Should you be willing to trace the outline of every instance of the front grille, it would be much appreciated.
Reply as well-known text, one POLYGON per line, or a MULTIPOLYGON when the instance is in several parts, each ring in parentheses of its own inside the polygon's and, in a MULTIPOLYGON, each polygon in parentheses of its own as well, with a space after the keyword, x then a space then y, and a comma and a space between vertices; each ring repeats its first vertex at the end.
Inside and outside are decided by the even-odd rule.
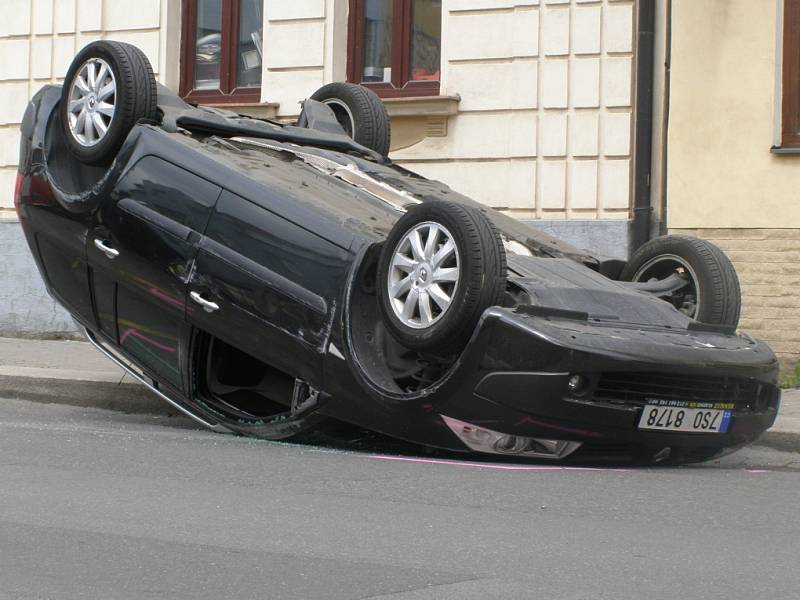
POLYGON ((666 400, 734 403, 736 409, 746 411, 762 411, 769 407, 774 396, 775 388, 770 385, 737 378, 656 373, 644 373, 608 372, 600 375, 592 396, 594 400, 618 404, 641 406, 654 399, 666 400))

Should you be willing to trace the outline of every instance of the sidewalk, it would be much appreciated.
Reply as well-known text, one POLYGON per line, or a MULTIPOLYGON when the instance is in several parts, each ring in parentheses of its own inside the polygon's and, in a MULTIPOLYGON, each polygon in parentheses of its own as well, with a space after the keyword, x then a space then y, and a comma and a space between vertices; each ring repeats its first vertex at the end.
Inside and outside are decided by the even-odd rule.
MULTIPOLYGON (((177 411, 131 377, 87 342, 69 341, 47 341, 5 338, 0 338, 0 398, 20 398, 35 401, 94 407, 133 413, 177 415, 177 411)), ((756 443, 779 449, 800 452, 800 389, 784 391, 779 417, 774 426, 756 443)))
POLYGON ((783 390, 778 418, 772 428, 765 433, 757 443, 778 449, 796 452, 800 452, 800 389, 783 390))
POLYGON ((126 373, 86 341, 61 341, 0 338, 0 398, 15 398, 48 403, 55 403, 100 408, 129 413, 175 415, 180 413, 126 373))

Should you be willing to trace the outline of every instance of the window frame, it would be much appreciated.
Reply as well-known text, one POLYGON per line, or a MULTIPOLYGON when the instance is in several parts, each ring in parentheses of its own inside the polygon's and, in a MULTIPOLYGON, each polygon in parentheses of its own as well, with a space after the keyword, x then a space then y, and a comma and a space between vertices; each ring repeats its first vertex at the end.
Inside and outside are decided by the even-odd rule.
POLYGON ((781 147, 792 148, 800 148, 800 0, 784 0, 783 25, 781 86, 782 98, 781 125, 781 147))
POLYGON ((181 37, 181 59, 179 92, 181 97, 190 102, 214 105, 233 104, 260 104, 262 86, 244 87, 236 87, 237 67, 237 53, 235 48, 238 38, 240 0, 222 0, 221 28, 220 87, 215 90, 198 90, 194 88, 194 68, 196 33, 197 0, 182 0, 181 37))
POLYGON ((411 56, 412 0, 392 0, 393 17, 392 26, 391 59, 392 79, 390 83, 380 82, 363 82, 361 76, 362 70, 364 41, 363 32, 364 10, 364 0, 349 0, 347 71, 348 81, 363 85, 375 91, 380 97, 387 98, 438 96, 441 88, 440 81, 416 81, 409 78, 411 56), (397 15, 403 17, 398 20, 397 15))

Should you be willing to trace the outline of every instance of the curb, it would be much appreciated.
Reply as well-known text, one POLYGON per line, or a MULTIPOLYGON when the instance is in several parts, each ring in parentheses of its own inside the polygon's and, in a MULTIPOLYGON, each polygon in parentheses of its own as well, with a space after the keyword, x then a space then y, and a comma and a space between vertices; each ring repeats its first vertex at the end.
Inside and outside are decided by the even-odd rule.
POLYGON ((769 430, 751 444, 754 445, 768 447, 777 450, 788 452, 800 453, 800 432, 775 431, 769 430))
POLYGON ((97 408, 131 414, 141 414, 171 416, 183 415, 139 383, 120 383, 100 380, 52 378, 0 375, 0 397, 26 400, 35 402, 60 404, 88 408, 97 408))

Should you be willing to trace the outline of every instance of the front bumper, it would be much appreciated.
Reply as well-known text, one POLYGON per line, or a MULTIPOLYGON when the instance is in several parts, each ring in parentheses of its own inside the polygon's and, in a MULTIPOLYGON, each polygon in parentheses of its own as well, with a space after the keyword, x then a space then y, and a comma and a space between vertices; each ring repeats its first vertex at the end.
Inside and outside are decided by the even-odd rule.
POLYGON ((566 317, 519 314, 507 309, 493 308, 486 312, 478 334, 468 350, 474 361, 468 397, 462 391, 436 404, 440 415, 509 434, 556 440, 582 441, 583 446, 573 457, 600 454, 652 455, 703 459, 751 442, 772 425, 778 412, 780 393, 777 387, 778 362, 767 346, 748 337, 708 331, 683 330, 571 319, 566 317), (733 404, 732 420, 726 433, 688 433, 637 429, 646 400, 664 398, 733 404), (572 374, 580 374, 586 383, 580 394, 571 394, 567 383, 572 374), (610 378, 619 387, 623 381, 633 382, 615 397, 614 387, 604 382, 610 378))

